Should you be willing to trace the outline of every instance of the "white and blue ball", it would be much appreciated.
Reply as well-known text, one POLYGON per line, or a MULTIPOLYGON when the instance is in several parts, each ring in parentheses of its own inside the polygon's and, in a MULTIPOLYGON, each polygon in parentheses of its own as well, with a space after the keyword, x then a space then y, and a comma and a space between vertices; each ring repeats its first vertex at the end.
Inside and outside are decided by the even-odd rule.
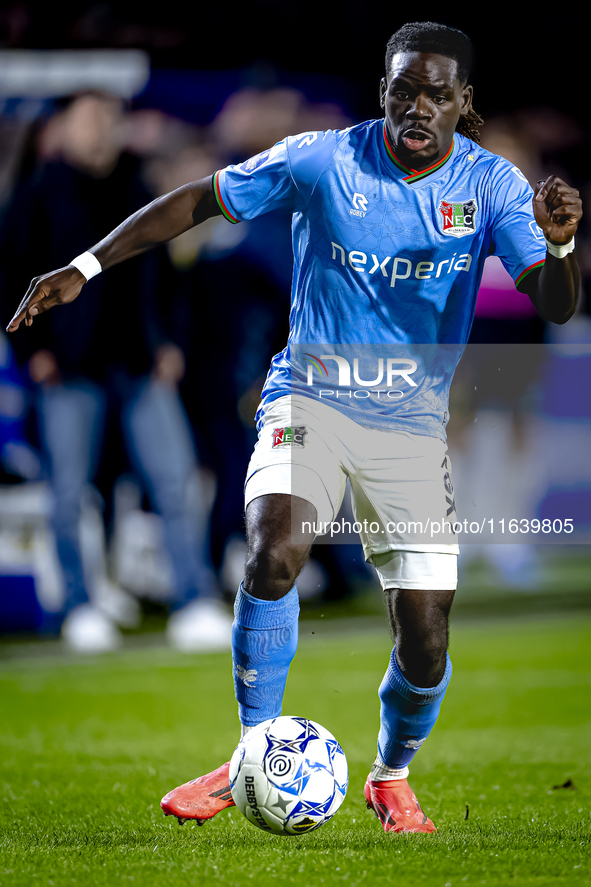
POLYGON ((344 800, 348 785, 348 764, 343 750, 333 735, 321 725, 305 718, 283 716, 263 722, 246 734, 237 747, 231 759, 229 776, 232 795, 237 807, 252 824, 269 833, 280 835, 298 835, 317 829, 334 816, 344 800))

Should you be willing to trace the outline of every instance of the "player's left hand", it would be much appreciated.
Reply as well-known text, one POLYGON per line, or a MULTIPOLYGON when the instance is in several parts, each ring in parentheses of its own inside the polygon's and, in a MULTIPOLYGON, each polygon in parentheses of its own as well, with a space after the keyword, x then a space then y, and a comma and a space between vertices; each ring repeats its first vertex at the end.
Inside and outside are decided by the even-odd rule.
POLYGON ((550 176, 544 181, 538 182, 534 191, 533 208, 535 217, 538 224, 542 229, 546 238, 557 244, 563 244, 571 240, 575 233, 582 215, 582 203, 578 191, 556 176, 550 176))

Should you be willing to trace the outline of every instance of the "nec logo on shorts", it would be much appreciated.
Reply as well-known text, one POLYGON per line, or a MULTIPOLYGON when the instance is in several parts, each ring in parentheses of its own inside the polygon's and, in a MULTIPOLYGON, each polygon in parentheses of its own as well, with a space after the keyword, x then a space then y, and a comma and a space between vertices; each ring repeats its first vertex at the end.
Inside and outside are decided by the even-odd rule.
POLYGON ((304 447, 304 439, 307 432, 306 426, 293 426, 273 429, 272 433, 273 437, 272 448, 279 446, 297 446, 304 447))

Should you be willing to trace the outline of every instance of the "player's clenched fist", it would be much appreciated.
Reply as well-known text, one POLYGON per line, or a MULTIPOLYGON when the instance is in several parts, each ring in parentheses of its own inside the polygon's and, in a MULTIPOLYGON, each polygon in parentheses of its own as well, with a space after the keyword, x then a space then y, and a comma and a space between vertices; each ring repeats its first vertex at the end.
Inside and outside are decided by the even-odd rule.
POLYGON ((71 265, 49 274, 33 279, 13 318, 7 328, 7 332, 15 332, 24 319, 27 326, 31 326, 36 315, 43 313, 54 306, 71 302, 78 296, 86 280, 83 274, 76 268, 71 265))
POLYGON ((578 191, 556 176, 550 176, 545 180, 537 183, 534 194, 533 206, 535 218, 547 239, 557 244, 568 242, 574 236, 582 215, 582 203, 578 191))

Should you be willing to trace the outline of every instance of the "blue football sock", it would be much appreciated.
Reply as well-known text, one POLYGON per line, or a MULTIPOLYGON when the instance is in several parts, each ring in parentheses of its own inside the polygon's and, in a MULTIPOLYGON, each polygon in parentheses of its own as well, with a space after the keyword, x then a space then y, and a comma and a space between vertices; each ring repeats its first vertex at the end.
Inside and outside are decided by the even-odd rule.
POLYGON ((244 591, 241 583, 235 602, 235 616, 232 633, 232 646, 235 694, 238 702, 240 722, 246 726, 253 726, 280 715, 288 671, 297 648, 298 636, 299 597, 295 585, 287 595, 277 601, 266 601, 255 598, 244 591))
POLYGON ((432 688, 420 688, 410 684, 404 676, 398 664, 394 647, 386 674, 379 689, 379 696, 381 701, 380 728, 378 739, 378 753, 384 763, 391 768, 403 768, 409 763, 431 731, 438 717, 440 706, 453 672, 448 654, 444 675, 440 683, 432 688))

